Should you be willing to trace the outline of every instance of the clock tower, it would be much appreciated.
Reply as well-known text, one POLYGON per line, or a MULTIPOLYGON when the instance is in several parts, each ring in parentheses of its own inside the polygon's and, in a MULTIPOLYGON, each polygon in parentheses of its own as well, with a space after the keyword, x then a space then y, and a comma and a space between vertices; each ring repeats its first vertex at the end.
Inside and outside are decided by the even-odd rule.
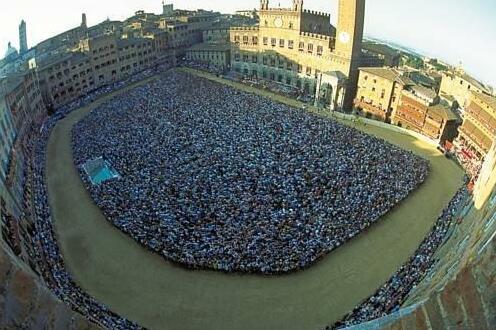
POLYGON ((365 8, 365 0, 339 0, 338 19, 336 33, 335 49, 334 51, 338 60, 341 64, 342 72, 347 76, 349 81, 347 91, 345 96, 344 105, 346 108, 351 109, 352 103, 356 93, 356 87, 358 80, 358 69, 360 61, 364 26, 365 8))

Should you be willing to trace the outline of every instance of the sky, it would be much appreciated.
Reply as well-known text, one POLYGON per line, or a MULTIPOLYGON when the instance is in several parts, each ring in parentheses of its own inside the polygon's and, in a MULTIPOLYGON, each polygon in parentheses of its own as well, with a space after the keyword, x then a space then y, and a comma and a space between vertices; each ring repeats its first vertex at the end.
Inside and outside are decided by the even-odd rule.
MULTIPOLYGON (((426 55, 439 58, 455 65, 462 63, 465 70, 484 82, 496 87, 496 0, 367 0, 366 9, 365 35, 392 41, 417 50, 426 55)), ((8 41, 12 41, 13 46, 18 48, 18 26, 22 18, 27 22, 28 45, 32 47, 39 42, 81 24, 81 13, 86 12, 89 26, 96 24, 108 18, 122 20, 130 16, 137 10, 142 9, 148 12, 161 13, 161 0, 86 0, 82 1, 60 0, 11 0, 8 5, 2 5, 0 12, 0 59, 5 54, 8 41)), ((230 0, 199 0, 173 1, 176 8, 191 9, 203 8, 229 13, 242 9, 259 8, 259 0, 234 1, 230 0)), ((314 10, 330 12, 332 23, 336 21, 338 0, 304 0, 304 8, 314 10)), ((271 0, 269 5, 288 7, 293 0, 271 0)))

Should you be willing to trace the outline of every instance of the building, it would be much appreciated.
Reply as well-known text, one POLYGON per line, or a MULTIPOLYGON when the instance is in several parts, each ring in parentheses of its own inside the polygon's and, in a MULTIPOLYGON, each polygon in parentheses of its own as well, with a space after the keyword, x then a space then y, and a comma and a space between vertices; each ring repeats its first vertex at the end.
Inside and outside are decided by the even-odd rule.
POLYGON ((360 60, 360 67, 384 67, 385 65, 385 60, 383 56, 370 52, 362 48, 362 52, 360 60))
POLYGON ((247 27, 233 27, 230 32, 231 52, 231 68, 240 75, 269 80, 299 88, 309 95, 316 95, 319 99, 324 98, 326 104, 350 109, 356 90, 362 43, 365 8, 365 0, 339 0, 338 25, 335 27, 330 24, 330 14, 304 10, 302 0, 293 0, 292 8, 269 8, 269 0, 261 0, 259 14, 260 20, 259 26, 247 27), (335 77, 344 77, 347 82, 335 81, 335 77))
POLYGON ((0 133, 2 144, 0 147, 0 179, 1 183, 0 192, 2 199, 9 201, 7 206, 13 211, 14 215, 19 216, 21 212, 16 205, 11 204, 13 200, 20 200, 23 195, 23 178, 25 174, 26 164, 24 155, 25 147, 29 139, 29 134, 31 130, 36 124, 40 124, 46 114, 46 110, 39 87, 37 74, 35 70, 29 70, 22 74, 14 74, 4 79, 0 80, 0 114, 3 118, 0 119, 0 133), (7 189, 9 192, 9 196, 4 196, 7 189))
POLYGON ((372 67, 368 68, 360 68, 356 97, 354 101, 354 107, 358 112, 367 117, 386 122, 390 122, 395 113, 399 103, 402 91, 406 86, 413 85, 413 82, 407 78, 402 76, 397 70, 389 68, 379 68, 372 67))
POLYGON ((182 22, 177 20, 173 20, 161 19, 159 23, 159 28, 167 32, 168 36, 168 43, 169 47, 173 48, 178 56, 183 56, 186 54, 186 50, 194 44, 202 42, 203 36, 203 30, 193 29, 192 25, 186 22, 182 22))
POLYGON ((395 67, 399 67, 401 60, 401 56, 400 52, 387 45, 371 41, 364 41, 362 47, 362 52, 368 56, 366 57, 373 57, 381 59, 384 64, 379 66, 395 67))
POLYGON ((228 70, 231 62, 230 59, 230 54, 231 48, 228 43, 221 44, 217 44, 205 42, 204 43, 196 44, 189 48, 186 55, 187 60, 210 65, 221 71, 228 70))
POLYGON ((26 24, 24 20, 22 20, 19 26, 19 40, 20 50, 19 50, 21 55, 26 53, 28 51, 27 38, 26 24))
POLYGON ((468 104, 464 112, 464 120, 462 125, 459 129, 459 135, 455 143, 457 150, 462 158, 467 162, 471 162, 476 164, 480 164, 490 149, 496 137, 496 98, 478 92, 472 91, 470 97, 468 104))
POLYGON ((202 37, 203 42, 206 42, 216 44, 228 44, 230 39, 230 26, 228 25, 222 25, 220 26, 215 26, 206 30, 203 31, 203 39, 202 37))
POLYGON ((11 112, 6 103, 5 96, 2 92, 3 97, 0 97, 0 163, 0 182, 5 182, 8 170, 10 154, 17 133, 15 128, 11 112))
POLYGON ((47 106, 56 108, 84 95, 97 88, 122 79, 137 72, 147 69, 157 62, 154 38, 138 38, 122 39, 110 34, 81 40, 77 51, 66 53, 56 57, 52 57, 47 61, 38 62, 38 69, 42 93, 47 106))
POLYGON ((436 93, 439 93, 441 81, 442 81, 442 75, 436 72, 416 71, 411 71, 404 74, 417 84, 432 90, 436 91, 436 93))
POLYGON ((392 119, 393 124, 416 132, 422 134, 427 137, 444 145, 446 141, 453 141, 457 134, 457 129, 461 120, 452 110, 447 103, 441 102, 439 97, 433 90, 417 85, 409 86, 402 90, 399 105, 392 119))
POLYGON ((163 12, 162 10, 162 15, 170 17, 171 15, 172 17, 174 13, 174 9, 173 4, 167 4, 164 2, 162 2, 163 12))
POLYGON ((464 71, 459 69, 452 71, 442 72, 442 78, 440 88, 440 95, 443 97, 450 96, 454 97, 457 102, 459 108, 463 110, 469 103, 471 96, 471 92, 484 93, 490 94, 484 85, 464 72, 464 71))

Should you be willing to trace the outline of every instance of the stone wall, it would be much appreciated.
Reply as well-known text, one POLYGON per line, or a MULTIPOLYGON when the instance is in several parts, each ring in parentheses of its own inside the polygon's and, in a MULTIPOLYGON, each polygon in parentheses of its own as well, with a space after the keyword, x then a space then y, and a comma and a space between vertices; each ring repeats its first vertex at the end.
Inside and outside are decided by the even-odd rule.
POLYGON ((65 304, 56 298, 44 285, 37 276, 29 270, 17 260, 12 257, 8 247, 1 241, 0 249, 0 329, 99 329, 97 327, 78 314, 74 312, 65 304))

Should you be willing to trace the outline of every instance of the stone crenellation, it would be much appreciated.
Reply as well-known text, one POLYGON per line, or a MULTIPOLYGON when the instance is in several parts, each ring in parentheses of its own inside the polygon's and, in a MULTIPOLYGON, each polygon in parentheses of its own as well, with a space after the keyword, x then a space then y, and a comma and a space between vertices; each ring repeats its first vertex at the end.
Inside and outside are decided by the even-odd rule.
POLYGON ((329 13, 325 13, 323 12, 310 10, 304 9, 303 12, 304 13, 320 16, 326 17, 330 18, 331 15, 329 13))

